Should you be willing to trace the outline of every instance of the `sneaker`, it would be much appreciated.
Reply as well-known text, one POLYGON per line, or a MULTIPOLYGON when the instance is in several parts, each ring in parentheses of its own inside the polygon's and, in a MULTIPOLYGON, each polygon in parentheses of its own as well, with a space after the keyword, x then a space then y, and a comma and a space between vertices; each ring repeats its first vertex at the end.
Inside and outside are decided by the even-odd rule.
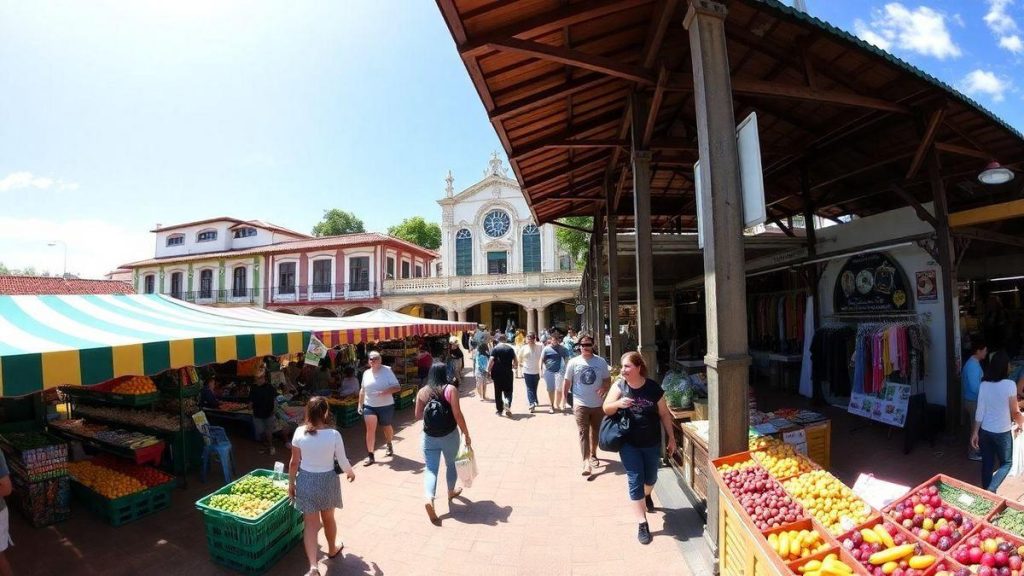
POLYGON ((645 495, 645 501, 647 512, 652 513, 655 511, 653 500, 651 495, 645 495))
POLYGON ((529 408, 529 411, 530 413, 534 413, 536 408, 536 405, 535 404, 531 404, 529 408))
POLYGON ((969 453, 968 455, 968 459, 972 461, 981 461, 982 459, 981 454, 979 453, 969 453))
POLYGON ((511 418, 512 414, 510 409, 506 407, 504 412, 505 416, 511 418))
POLYGON ((369 466, 374 464, 375 462, 375 458, 373 453, 369 453, 364 462, 364 466, 369 466))
POLYGON ((585 461, 583 464, 582 470, 581 474, 584 476, 590 476, 592 472, 592 470, 591 465, 589 461, 585 461))
POLYGON ((503 414, 501 411, 496 411, 496 415, 500 417, 504 415, 503 414))
POLYGON ((640 543, 645 545, 650 544, 652 540, 652 536, 650 532, 648 523, 644 522, 639 524, 637 537, 640 543))
POLYGON ((386 446, 386 451, 385 455, 389 457, 393 456, 394 455, 392 443, 387 441, 386 446))
POLYGON ((552 405, 552 407, 549 407, 549 413, 551 414, 555 414, 555 409, 552 405))

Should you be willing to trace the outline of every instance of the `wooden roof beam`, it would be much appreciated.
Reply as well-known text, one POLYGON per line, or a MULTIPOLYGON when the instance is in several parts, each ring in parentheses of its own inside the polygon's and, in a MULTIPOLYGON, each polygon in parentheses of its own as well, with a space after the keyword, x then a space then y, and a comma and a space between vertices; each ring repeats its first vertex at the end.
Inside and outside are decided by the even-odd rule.
POLYGON ((652 74, 645 68, 619 62, 610 58, 563 47, 554 46, 537 42, 520 40, 512 38, 489 41, 487 46, 495 50, 520 54, 526 56, 559 63, 589 70, 611 76, 647 85, 655 84, 655 80, 652 74))
POLYGON ((735 93, 776 98, 812 101, 847 106, 880 110, 904 114, 909 114, 913 111, 906 106, 881 99, 845 92, 817 89, 812 87, 737 78, 732 80, 732 88, 735 93))
POLYGON ((959 228, 953 232, 954 236, 969 240, 975 240, 1012 246, 1018 248, 1024 248, 1024 239, 1018 236, 972 227, 967 227, 963 228, 959 228))
POLYGON ((558 101, 578 93, 587 91, 617 80, 618 79, 601 74, 593 74, 578 79, 496 107, 489 114, 490 120, 503 120, 558 101))
POLYGON ((927 222, 934 230, 939 230, 939 224, 936 218, 922 206, 913 195, 901 187, 893 185, 889 188, 910 205, 915 211, 920 220, 927 222))
POLYGON ((991 161, 992 157, 988 153, 978 150, 953 144, 941 142, 935 142, 935 147, 938 151, 976 158, 986 161, 991 161))
POLYGON ((949 214, 949 226, 956 228, 1006 220, 1014 218, 1024 217, 1024 200, 1014 200, 1007 202, 983 206, 978 208, 960 211, 949 214))
POLYGON ((926 154, 930 149, 945 115, 945 108, 939 108, 933 112, 925 129, 924 134, 915 152, 913 159, 906 175, 906 179, 910 179, 915 176, 923 163, 926 154))
POLYGON ((463 56, 479 56, 488 50, 487 46, 491 41, 512 38, 534 37, 555 31, 561 28, 570 26, 653 2, 655 0, 594 0, 592 1, 567 5, 539 14, 500 28, 486 32, 470 39, 458 49, 463 56))
POLYGON ((663 65, 659 70, 658 78, 646 120, 644 130, 642 136, 642 145, 644 149, 648 149, 653 135, 659 113, 661 109, 669 74, 666 68, 663 65))
POLYGON ((605 141, 599 145, 591 146, 576 146, 570 145, 576 141, 585 141, 587 135, 596 131, 607 131, 614 128, 619 116, 619 112, 609 112, 576 125, 569 125, 566 130, 547 137, 539 138, 524 144, 512 150, 510 158, 518 160, 528 157, 549 147, 572 148, 605 148, 620 145, 623 139, 593 139, 605 141), (614 143, 608 145, 609 141, 614 143))
POLYGON ((532 193, 535 188, 542 187, 547 184, 562 178, 565 178, 576 172, 589 168, 599 163, 603 164, 606 159, 602 156, 598 156, 585 161, 579 161, 563 167, 560 166, 537 175, 534 180, 524 182, 522 187, 525 192, 532 193))

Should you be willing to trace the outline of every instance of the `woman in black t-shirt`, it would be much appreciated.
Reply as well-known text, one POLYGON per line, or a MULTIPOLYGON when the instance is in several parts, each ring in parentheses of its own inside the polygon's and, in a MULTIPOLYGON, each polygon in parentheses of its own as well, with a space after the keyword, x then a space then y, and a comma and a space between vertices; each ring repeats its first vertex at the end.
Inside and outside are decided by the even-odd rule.
POLYGON ((655 511, 651 494, 657 478, 661 445, 661 432, 663 427, 668 439, 669 454, 675 453, 676 444, 672 429, 672 421, 662 389, 655 381, 647 378, 647 368, 642 356, 636 352, 628 352, 621 357, 621 375, 615 386, 610 389, 603 403, 603 410, 608 417, 623 410, 630 419, 630 433, 625 437, 620 450, 620 458, 627 475, 629 497, 635 507, 635 516, 638 521, 638 540, 643 544, 649 544, 652 538, 645 513, 655 511))

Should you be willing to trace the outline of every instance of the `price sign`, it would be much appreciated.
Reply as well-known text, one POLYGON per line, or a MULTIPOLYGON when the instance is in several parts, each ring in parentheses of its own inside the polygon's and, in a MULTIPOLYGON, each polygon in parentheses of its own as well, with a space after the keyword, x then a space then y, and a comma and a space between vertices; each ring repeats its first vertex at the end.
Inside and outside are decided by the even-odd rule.
POLYGON ((970 506, 974 504, 975 498, 967 494, 961 494, 957 499, 958 502, 966 506, 970 506))
POLYGON ((783 441, 787 444, 793 445, 796 451, 804 455, 807 455, 807 444, 805 431, 802 427, 801 429, 783 433, 783 441))

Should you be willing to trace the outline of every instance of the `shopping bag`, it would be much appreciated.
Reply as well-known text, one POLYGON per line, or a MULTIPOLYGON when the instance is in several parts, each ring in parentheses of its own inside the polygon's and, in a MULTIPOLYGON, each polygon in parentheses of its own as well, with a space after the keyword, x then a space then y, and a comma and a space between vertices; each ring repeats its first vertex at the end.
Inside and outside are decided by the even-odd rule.
POLYGON ((463 486, 467 488, 471 487, 474 480, 478 473, 474 454, 472 449, 463 445, 458 454, 455 462, 457 475, 463 486))
POLYGON ((1012 463, 1008 476, 1017 476, 1024 475, 1024 434, 1018 434, 1013 437, 1012 454, 1012 463))

